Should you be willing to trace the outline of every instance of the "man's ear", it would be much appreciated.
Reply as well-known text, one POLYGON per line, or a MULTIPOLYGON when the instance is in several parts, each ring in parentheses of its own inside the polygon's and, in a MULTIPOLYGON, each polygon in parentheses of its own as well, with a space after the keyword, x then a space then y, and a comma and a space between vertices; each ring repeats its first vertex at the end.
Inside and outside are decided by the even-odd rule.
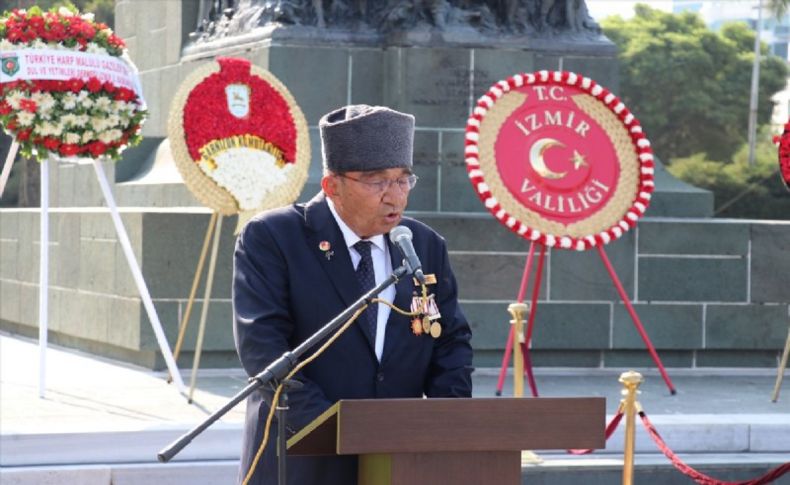
POLYGON ((335 176, 329 175, 324 175, 321 180, 321 187, 324 193, 331 197, 336 195, 337 180, 335 176))

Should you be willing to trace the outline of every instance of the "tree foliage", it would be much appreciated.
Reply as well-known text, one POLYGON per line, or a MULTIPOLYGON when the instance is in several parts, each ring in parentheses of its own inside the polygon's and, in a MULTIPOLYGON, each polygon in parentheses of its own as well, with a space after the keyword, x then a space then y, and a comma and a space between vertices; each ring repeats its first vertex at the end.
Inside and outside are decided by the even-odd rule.
POLYGON ((724 163, 707 158, 703 152, 688 157, 676 159, 667 169, 675 176, 698 187, 714 191, 716 216, 779 219, 787 219, 790 212, 790 195, 782 182, 777 159, 777 148, 773 143, 770 131, 766 125, 758 134, 754 165, 748 165, 748 145, 742 145, 734 155, 732 162, 724 163))
MULTIPOLYGON (((717 32, 709 29, 698 15, 691 13, 671 14, 640 4, 635 9, 635 16, 627 21, 617 15, 603 20, 602 26, 606 35, 618 46, 621 74, 620 96, 639 118, 657 153, 665 161, 701 153, 714 160, 729 160, 747 138, 750 91, 755 34, 745 23, 730 23, 717 32)), ((764 45, 761 58, 758 115, 758 124, 769 122, 773 105, 770 97, 785 87, 787 72, 786 62, 768 54, 764 45)))
POLYGON ((17 8, 28 8, 34 5, 38 6, 43 10, 47 10, 53 7, 57 7, 72 4, 81 12, 86 13, 93 13, 97 21, 104 23, 112 27, 114 26, 114 16, 115 0, 0 0, 0 12, 17 8))

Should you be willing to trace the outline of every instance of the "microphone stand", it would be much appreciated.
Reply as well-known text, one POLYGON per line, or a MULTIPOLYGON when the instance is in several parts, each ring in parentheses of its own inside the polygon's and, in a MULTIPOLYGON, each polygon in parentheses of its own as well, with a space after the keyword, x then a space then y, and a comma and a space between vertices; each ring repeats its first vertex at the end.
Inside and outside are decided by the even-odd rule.
MULTIPOLYGON (((281 382, 297 364, 301 356, 306 352, 343 325, 355 312, 365 305, 370 303, 379 293, 391 285, 397 283, 404 275, 408 274, 408 269, 404 266, 399 266, 389 277, 376 287, 372 289, 294 349, 286 352, 258 374, 250 379, 250 383, 227 402, 224 406, 207 417, 204 421, 160 451, 156 456, 160 462, 168 462, 197 436, 210 426, 253 392, 264 385, 281 382)), ((280 471, 284 477, 285 470, 280 471)), ((271 403, 274 407, 279 403, 271 403)))

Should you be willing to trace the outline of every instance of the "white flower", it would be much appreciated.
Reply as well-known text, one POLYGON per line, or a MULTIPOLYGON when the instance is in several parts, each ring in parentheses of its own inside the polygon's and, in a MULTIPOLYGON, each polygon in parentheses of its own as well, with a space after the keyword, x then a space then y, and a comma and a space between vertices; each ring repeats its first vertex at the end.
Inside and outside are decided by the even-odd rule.
POLYGON ((81 139, 81 135, 77 133, 70 132, 65 134, 64 139, 65 143, 72 144, 76 144, 80 143, 81 139))
POLYGON ((17 114, 17 120, 20 126, 30 126, 33 122, 36 114, 24 111, 17 114))
POLYGON ((75 108, 77 104, 78 99, 76 95, 71 92, 67 92, 61 100, 61 104, 65 110, 71 110, 75 108))
POLYGON ((83 144, 87 143, 93 139, 94 137, 94 132, 88 130, 82 133, 82 142, 83 144))
POLYGON ((71 113, 67 113, 67 114, 61 116, 60 121, 66 126, 72 126, 76 125, 76 115, 75 115, 71 113))
POLYGON ((245 147, 228 149, 215 155, 216 168, 212 169, 203 159, 199 164, 200 168, 219 185, 229 191, 234 197, 242 210, 251 210, 259 208, 263 199, 268 193, 287 181, 287 175, 293 165, 287 164, 281 168, 277 166, 274 157, 266 151, 245 147))
POLYGON ((102 96, 95 100, 95 107, 101 109, 105 111, 108 111, 112 104, 112 100, 106 96, 102 96))
POLYGON ((51 122, 47 121, 46 122, 40 123, 34 128, 34 132, 35 132, 43 136, 60 136, 62 132, 62 127, 51 122))
POLYGON ((58 15, 68 17, 73 17, 74 15, 72 11, 65 7, 61 7, 57 10, 58 15))
POLYGON ((33 41, 33 42, 29 44, 30 47, 36 49, 45 49, 48 47, 46 43, 39 38, 33 41))
POLYGON ((25 94, 21 91, 15 90, 9 93, 6 97, 7 102, 13 109, 18 110, 20 109, 20 101, 26 98, 25 94))
POLYGON ((4 38, 0 40, 0 51, 7 50, 11 50, 15 49, 15 46, 11 42, 4 38))
POLYGON ((119 140, 121 138, 122 134, 121 130, 115 129, 110 130, 106 131, 99 134, 98 139, 104 143, 107 144, 111 142, 119 140))
POLYGON ((86 50, 85 52, 93 54, 97 54, 107 56, 109 56, 109 52, 104 48, 97 44, 97 43, 92 42, 87 44, 86 50))
POLYGON ((93 13, 89 12, 85 13, 84 12, 81 16, 82 19, 93 23, 95 16, 93 13))
POLYGON ((121 123, 121 119, 118 115, 114 114, 109 114, 106 119, 106 123, 108 127, 112 127, 119 126, 121 123))
POLYGON ((103 131, 109 126, 105 117, 99 116, 92 116, 90 122, 91 127, 94 131, 99 132, 103 131))
POLYGON ((75 118, 74 125, 80 127, 85 127, 88 123, 90 119, 89 115, 84 114, 80 114, 82 115, 76 115, 75 118))
POLYGON ((31 99, 36 103, 38 108, 41 113, 45 113, 51 110, 56 104, 56 100, 50 93, 44 92, 39 92, 31 94, 31 99))

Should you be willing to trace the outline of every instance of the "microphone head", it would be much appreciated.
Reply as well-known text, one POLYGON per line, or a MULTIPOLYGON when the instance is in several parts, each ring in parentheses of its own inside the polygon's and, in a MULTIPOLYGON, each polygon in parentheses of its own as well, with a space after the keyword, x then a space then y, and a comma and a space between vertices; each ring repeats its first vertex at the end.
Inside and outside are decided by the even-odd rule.
POLYGON ((390 240, 393 244, 397 244, 397 243, 401 238, 405 237, 411 240, 413 235, 411 230, 408 227, 401 225, 394 227, 390 232, 390 240))

